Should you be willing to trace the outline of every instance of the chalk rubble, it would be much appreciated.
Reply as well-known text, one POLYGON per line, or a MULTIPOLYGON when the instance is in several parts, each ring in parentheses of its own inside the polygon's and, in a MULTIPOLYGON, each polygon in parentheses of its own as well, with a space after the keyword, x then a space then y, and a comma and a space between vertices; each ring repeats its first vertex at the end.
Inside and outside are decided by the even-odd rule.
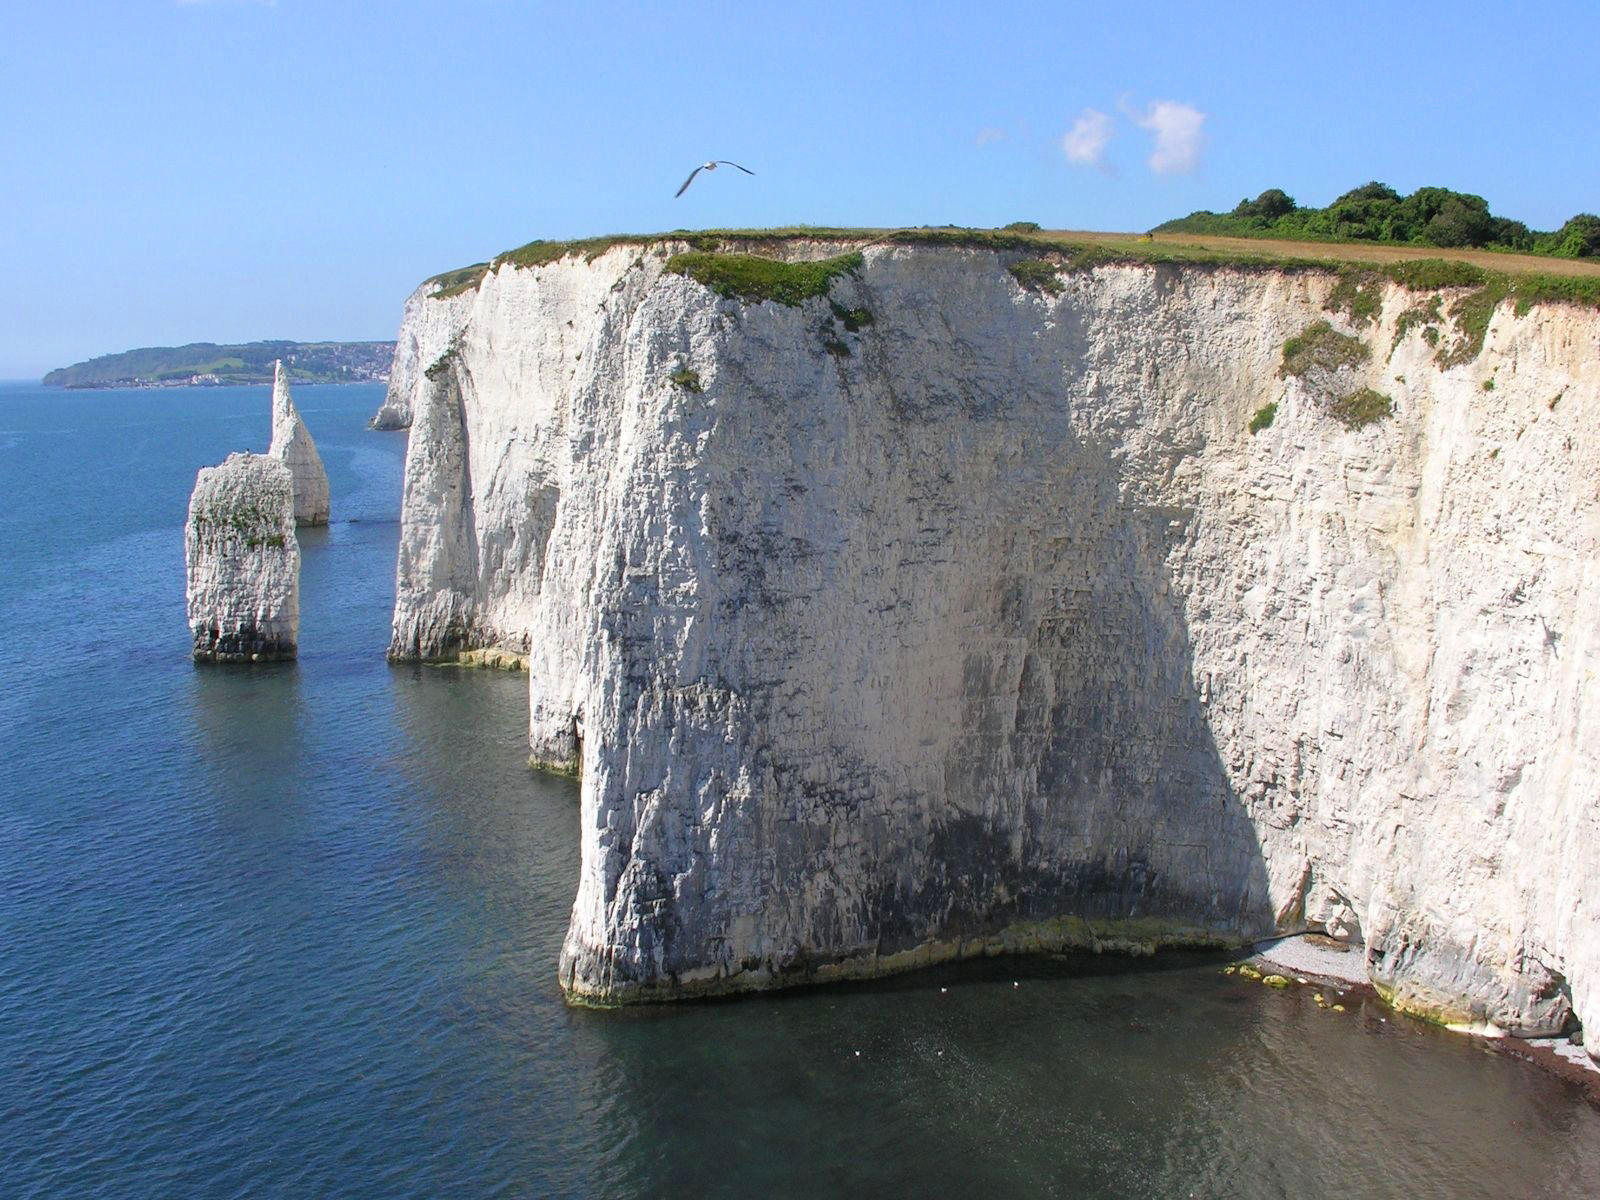
POLYGON ((300 553, 295 534, 293 481, 290 470, 275 457, 235 452, 222 465, 200 469, 190 500, 185 539, 187 608, 195 660, 222 663, 256 663, 293 659, 297 652, 300 553))

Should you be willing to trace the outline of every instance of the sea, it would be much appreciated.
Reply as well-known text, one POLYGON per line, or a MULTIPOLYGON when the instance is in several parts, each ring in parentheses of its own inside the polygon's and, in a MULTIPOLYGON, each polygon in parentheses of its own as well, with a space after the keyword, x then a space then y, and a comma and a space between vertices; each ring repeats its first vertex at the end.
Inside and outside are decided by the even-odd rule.
POLYGON ((0 1198, 871 1197, 1572 1197, 1600 1195, 1600 1114, 1574 1085, 1506 1055, 1352 997, 1342 1013, 1316 1005, 1310 989, 1275 990, 1222 973, 1214 955, 995 960, 816 990, 608 1012, 564 1006, 555 967, 578 871, 578 787, 526 767, 526 679, 519 674, 386 664, 406 434, 368 431, 381 386, 299 387, 295 395, 331 477, 333 524, 303 533, 300 660, 294 664, 226 669, 192 664, 184 608, 183 519, 197 468, 269 442, 267 387, 67 392, 11 383, 0 391, 0 1198))

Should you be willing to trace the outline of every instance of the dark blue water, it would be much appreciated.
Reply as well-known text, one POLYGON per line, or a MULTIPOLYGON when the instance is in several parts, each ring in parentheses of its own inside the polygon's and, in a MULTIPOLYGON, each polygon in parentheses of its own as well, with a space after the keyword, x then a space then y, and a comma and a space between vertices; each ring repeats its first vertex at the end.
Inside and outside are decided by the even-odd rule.
POLYGON ((576 788, 525 769, 525 693, 520 676, 385 666, 404 435, 366 432, 380 388, 300 388, 296 395, 330 472, 335 524, 303 536, 301 660, 295 665, 233 670, 191 666, 183 604, 182 519, 196 468, 268 441, 268 389, 69 393, 0 386, 0 1055, 0 1197, 249 1197, 1007 1195, 1114 1197, 1490 1197, 1600 1194, 1600 1117, 1566 1083, 1370 1005, 1334 1015, 1309 999, 1221 976, 1210 960, 980 964, 863 986, 608 1015, 563 1007, 553 973, 576 878, 576 788))

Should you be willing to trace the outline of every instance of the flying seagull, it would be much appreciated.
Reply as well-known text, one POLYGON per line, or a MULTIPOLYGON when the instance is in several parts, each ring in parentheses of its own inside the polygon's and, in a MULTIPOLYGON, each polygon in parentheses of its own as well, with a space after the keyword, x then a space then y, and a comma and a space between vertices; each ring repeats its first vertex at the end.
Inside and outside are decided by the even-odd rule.
POLYGON ((675 194, 675 198, 680 197, 687 189, 700 171, 714 171, 719 164, 733 166, 747 174, 753 175, 756 173, 728 160, 713 160, 696 167, 675 194))

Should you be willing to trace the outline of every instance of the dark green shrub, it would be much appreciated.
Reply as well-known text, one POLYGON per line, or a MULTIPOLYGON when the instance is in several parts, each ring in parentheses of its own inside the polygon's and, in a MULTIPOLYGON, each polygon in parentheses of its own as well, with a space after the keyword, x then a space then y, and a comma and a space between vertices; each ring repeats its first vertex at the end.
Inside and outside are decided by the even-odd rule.
POLYGON ((1388 185, 1372 182, 1344 193, 1324 208, 1301 208, 1281 189, 1269 189, 1253 201, 1243 200, 1228 214, 1201 210, 1157 226, 1156 232, 1211 234, 1261 238, 1374 242, 1437 246, 1443 248, 1487 247, 1572 257, 1600 255, 1600 218, 1581 213, 1556 233, 1536 233, 1520 222, 1494 216, 1483 197, 1439 187, 1423 187, 1404 197, 1388 185))
POLYGON ((1410 240, 1445 248, 1475 247, 1488 244, 1495 232, 1495 223, 1483 198, 1435 187, 1420 188, 1399 204, 1399 214, 1410 234, 1410 240))
POLYGON ((1231 215, 1268 223, 1274 222, 1296 210, 1297 206, 1293 198, 1281 189, 1271 188, 1260 194, 1254 201, 1242 200, 1233 211, 1231 215))
POLYGON ((1537 239, 1535 234, 1522 222, 1496 217, 1490 243, 1492 247, 1526 253, 1537 251, 1537 239))
POLYGON ((1271 426, 1275 418, 1278 406, 1276 402, 1270 402, 1257 410, 1249 423, 1249 431, 1253 435, 1271 426))
POLYGON ((669 377, 670 381, 675 385, 689 392, 696 394, 702 393, 704 389, 697 371, 686 367, 673 372, 669 377))
POLYGON ((1583 213, 1570 218, 1553 236, 1550 253, 1558 256, 1570 258, 1600 257, 1600 216, 1583 213))

